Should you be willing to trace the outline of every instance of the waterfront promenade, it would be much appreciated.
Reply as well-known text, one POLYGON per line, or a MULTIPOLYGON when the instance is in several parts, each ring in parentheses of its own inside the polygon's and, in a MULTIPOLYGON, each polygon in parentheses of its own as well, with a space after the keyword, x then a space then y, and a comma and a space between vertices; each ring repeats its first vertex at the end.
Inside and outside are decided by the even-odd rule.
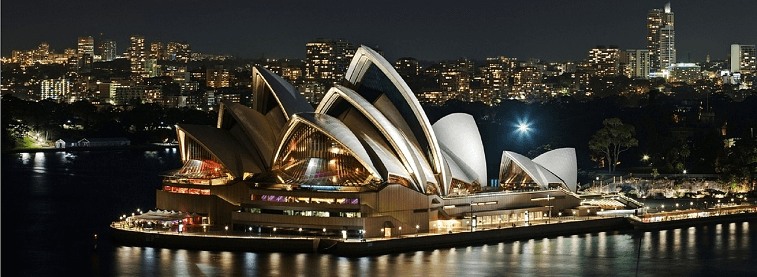
POLYGON ((473 229, 456 228, 450 232, 413 232, 403 233, 387 238, 370 238, 362 239, 355 237, 344 238, 335 236, 303 236, 266 233, 231 231, 212 229, 192 228, 180 233, 176 230, 166 229, 146 229, 138 227, 131 227, 125 222, 114 222, 111 227, 115 241, 128 245, 205 250, 222 250, 260 252, 325 253, 343 256, 362 256, 473 245, 537 238, 605 231, 622 230, 630 230, 631 226, 626 219, 621 217, 607 218, 594 216, 588 217, 572 217, 552 218, 548 224, 546 220, 531 221, 527 224, 523 222, 499 226, 492 224, 473 229))
POLYGON ((508 241, 543 238, 604 231, 621 231, 665 229, 679 228, 688 226, 757 220, 757 205, 739 205, 717 209, 699 210, 688 210, 645 214, 641 216, 615 217, 606 216, 556 217, 527 222, 512 222, 508 224, 493 224, 481 225, 474 229, 460 228, 428 232, 416 232, 412 230, 386 238, 369 238, 328 236, 324 235, 303 235, 277 234, 274 230, 265 233, 233 231, 215 228, 199 227, 187 228, 180 233, 175 229, 149 229, 138 227, 125 221, 112 222, 111 227, 115 241, 129 245, 187 249, 262 252, 317 253, 335 254, 341 256, 363 256, 474 245, 478 245, 508 241))

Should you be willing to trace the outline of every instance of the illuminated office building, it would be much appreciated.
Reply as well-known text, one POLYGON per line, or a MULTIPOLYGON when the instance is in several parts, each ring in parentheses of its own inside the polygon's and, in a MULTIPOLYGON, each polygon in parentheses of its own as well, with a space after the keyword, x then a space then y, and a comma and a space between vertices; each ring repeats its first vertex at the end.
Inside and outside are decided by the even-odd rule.
POLYGON ((100 55, 100 59, 103 61, 110 61, 114 60, 117 56, 116 42, 112 40, 103 40, 99 42, 98 47, 98 54, 100 55))
POLYGON ((617 46, 611 46, 607 47, 603 46, 598 46, 590 50, 588 59, 587 60, 589 66, 593 72, 593 76, 602 77, 616 76, 620 74, 620 51, 617 46))
POLYGON ((50 99, 56 102, 63 103, 68 103, 74 101, 70 101, 72 86, 71 82, 67 79, 63 78, 57 79, 48 79, 40 81, 40 100, 50 99))
POLYGON ((754 45, 748 45, 732 44, 730 51, 730 68, 731 72, 737 72, 743 74, 755 74, 757 71, 757 62, 756 57, 757 53, 754 45))
POLYGON ((630 78, 643 79, 648 79, 650 71, 650 54, 649 50, 643 49, 629 49, 622 52, 620 59, 620 64, 623 66, 622 70, 624 75, 630 78))
POLYGON ((130 37, 130 46, 127 53, 127 57, 130 61, 132 76, 132 78, 137 79, 143 78, 146 73, 144 63, 147 57, 145 51, 145 40, 143 36, 134 35, 130 37))
POLYGON ((84 36, 86 37, 80 37, 78 38, 77 49, 77 53, 79 57, 83 57, 83 56, 87 55, 90 57, 94 57, 94 41, 93 37, 89 36, 84 36))
POLYGON ((674 14, 671 10, 670 3, 667 3, 663 9, 654 9, 649 12, 647 16, 647 49, 650 53, 650 71, 654 74, 658 74, 667 69, 676 62, 675 36, 674 23, 674 14))

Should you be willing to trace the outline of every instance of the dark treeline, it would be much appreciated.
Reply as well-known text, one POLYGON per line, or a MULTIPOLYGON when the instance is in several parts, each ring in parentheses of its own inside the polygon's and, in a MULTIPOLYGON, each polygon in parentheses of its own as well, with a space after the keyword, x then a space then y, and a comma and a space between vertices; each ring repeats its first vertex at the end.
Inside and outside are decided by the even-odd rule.
POLYGON ((8 150, 19 146, 23 143, 23 139, 31 134, 37 134, 51 143, 60 138, 70 138, 74 139, 98 137, 125 137, 131 140, 133 145, 154 142, 173 141, 176 136, 173 126, 180 123, 203 124, 215 124, 216 113, 184 108, 166 108, 157 104, 142 104, 136 103, 126 108, 107 105, 94 105, 86 101, 80 101, 69 104, 63 103, 58 103, 47 100, 37 101, 27 101, 5 94, 2 99, 2 144, 3 150, 8 150))

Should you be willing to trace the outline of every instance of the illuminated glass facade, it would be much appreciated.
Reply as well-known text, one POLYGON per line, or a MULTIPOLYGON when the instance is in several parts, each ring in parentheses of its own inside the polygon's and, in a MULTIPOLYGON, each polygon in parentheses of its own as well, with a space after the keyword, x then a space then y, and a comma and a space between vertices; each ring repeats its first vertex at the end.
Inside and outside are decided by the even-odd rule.
POLYGON ((295 128, 289 137, 285 139, 283 144, 284 148, 274 163, 273 168, 282 183, 322 186, 347 187, 360 187, 368 184, 377 183, 381 180, 376 180, 352 154, 346 147, 315 128, 304 123, 295 128))
POLYGON ((522 168, 510 159, 508 159, 502 163, 501 167, 500 176, 500 185, 503 190, 510 191, 537 190, 540 189, 539 185, 535 182, 533 178, 522 168))

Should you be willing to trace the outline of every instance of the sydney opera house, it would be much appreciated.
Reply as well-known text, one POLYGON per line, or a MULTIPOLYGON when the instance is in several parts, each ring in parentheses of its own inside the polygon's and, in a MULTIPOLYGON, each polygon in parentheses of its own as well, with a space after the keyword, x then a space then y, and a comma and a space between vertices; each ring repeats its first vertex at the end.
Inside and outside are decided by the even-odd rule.
POLYGON ((165 176, 161 189, 157 193, 157 208, 195 213, 203 224, 267 232, 276 228, 281 232, 329 234, 347 233, 351 236, 379 237, 418 232, 445 232, 457 228, 478 228, 518 221, 538 220, 579 206, 579 199, 574 193, 576 186, 576 157, 573 149, 565 148, 548 152, 534 159, 506 151, 502 155, 498 179, 495 186, 487 186, 487 166, 481 137, 473 117, 467 114, 450 114, 432 124, 411 90, 391 65, 374 50, 364 46, 357 50, 342 83, 330 89, 317 107, 311 106, 292 85, 263 67, 253 68, 253 100, 251 107, 225 102, 220 105, 216 126, 180 125, 176 127, 183 167, 165 176))

